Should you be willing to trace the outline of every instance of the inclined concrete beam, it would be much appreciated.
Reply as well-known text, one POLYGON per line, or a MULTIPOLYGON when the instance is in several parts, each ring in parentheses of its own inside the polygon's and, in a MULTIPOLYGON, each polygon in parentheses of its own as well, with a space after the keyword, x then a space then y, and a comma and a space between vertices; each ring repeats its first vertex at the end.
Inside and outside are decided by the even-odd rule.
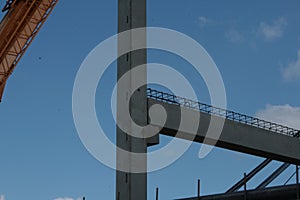
MULTIPOLYGON (((276 133, 266 130, 229 120, 225 120, 224 128, 220 137, 217 141, 216 146, 227 149, 258 156, 268 158, 293 164, 300 164, 300 139, 276 133)), ((183 130, 177 131, 180 123, 180 106, 178 105, 170 104, 148 98, 148 109, 153 105, 158 104, 164 107, 167 113, 167 119, 165 124, 163 127, 155 120, 150 122, 153 126, 157 126, 161 128, 160 134, 190 140, 194 140, 196 142, 203 143, 211 119, 211 115, 187 108, 182 108, 190 123, 197 123, 195 119, 200 112, 200 118, 199 127, 194 139, 194 133, 188 131, 190 130, 183 130)), ((206 138, 206 144, 213 144, 216 140, 212 138, 206 138)), ((221 118, 214 116, 216 120, 221 120, 221 118)), ((152 113, 154 117, 157 114, 152 113)))

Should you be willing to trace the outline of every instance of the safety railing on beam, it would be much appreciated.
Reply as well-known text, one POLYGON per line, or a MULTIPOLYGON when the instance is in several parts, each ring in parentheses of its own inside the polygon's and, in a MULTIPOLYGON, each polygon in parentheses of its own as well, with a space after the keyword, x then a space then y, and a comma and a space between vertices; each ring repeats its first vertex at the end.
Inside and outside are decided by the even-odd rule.
POLYGON ((178 105, 182 106, 202 112, 209 114, 214 115, 228 119, 237 122, 245 124, 263 129, 282 134, 290 136, 300 138, 300 131, 292 128, 267 121, 253 117, 227 110, 220 108, 214 107, 210 105, 198 102, 188 99, 170 94, 160 91, 154 89, 148 88, 147 93, 148 98, 158 100, 166 103, 178 105))

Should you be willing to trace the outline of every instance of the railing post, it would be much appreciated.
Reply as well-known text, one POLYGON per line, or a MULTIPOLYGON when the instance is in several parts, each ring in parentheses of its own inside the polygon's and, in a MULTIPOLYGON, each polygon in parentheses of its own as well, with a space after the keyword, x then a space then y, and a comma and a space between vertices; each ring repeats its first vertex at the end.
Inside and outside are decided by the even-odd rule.
POLYGON ((300 195, 299 180, 299 167, 300 166, 296 165, 296 185, 297 191, 296 189, 297 193, 297 200, 299 200, 300 199, 300 195))
POLYGON ((247 176, 245 172, 244 175, 244 200, 247 200, 247 176))
POLYGON ((198 179, 197 193, 198 200, 200 200, 200 179, 198 179))

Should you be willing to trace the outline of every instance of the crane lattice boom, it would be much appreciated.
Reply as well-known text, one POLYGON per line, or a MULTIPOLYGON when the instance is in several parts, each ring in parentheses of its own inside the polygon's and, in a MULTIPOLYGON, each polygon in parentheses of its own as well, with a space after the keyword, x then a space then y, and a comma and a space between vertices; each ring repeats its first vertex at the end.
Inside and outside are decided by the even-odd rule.
POLYGON ((6 5, 3 9, 3 11, 8 10, 0 25, 0 102, 3 95, 4 88, 8 78, 11 74, 25 52, 35 37, 49 15, 58 1, 59 0, 8 0, 6 5))

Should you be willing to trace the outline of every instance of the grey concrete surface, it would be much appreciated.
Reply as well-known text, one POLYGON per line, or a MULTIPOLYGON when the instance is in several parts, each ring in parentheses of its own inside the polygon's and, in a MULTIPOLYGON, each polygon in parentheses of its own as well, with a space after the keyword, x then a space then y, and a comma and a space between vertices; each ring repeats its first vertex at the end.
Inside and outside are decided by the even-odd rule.
MULTIPOLYGON (((258 156, 268 158, 293 164, 300 164, 300 139, 276 133, 266 130, 232 121, 226 119, 222 133, 219 139, 212 138, 208 138, 207 144, 211 144, 217 141, 216 146, 227 149, 258 156)), ((198 122, 192 120, 199 114, 199 111, 187 108, 182 108, 185 113, 189 116, 190 123, 199 123, 199 127, 197 133, 189 132, 188 128, 178 131, 178 129, 180 122, 180 106, 166 103, 151 99, 148 99, 148 108, 155 104, 159 104, 163 106, 167 112, 167 119, 165 125, 163 126, 155 121, 150 122, 153 126, 158 126, 162 129, 160 133, 166 135, 194 141, 201 143, 203 142, 211 119, 211 115, 200 112, 200 121, 198 122)), ((215 116, 216 121, 221 118, 215 116)))

